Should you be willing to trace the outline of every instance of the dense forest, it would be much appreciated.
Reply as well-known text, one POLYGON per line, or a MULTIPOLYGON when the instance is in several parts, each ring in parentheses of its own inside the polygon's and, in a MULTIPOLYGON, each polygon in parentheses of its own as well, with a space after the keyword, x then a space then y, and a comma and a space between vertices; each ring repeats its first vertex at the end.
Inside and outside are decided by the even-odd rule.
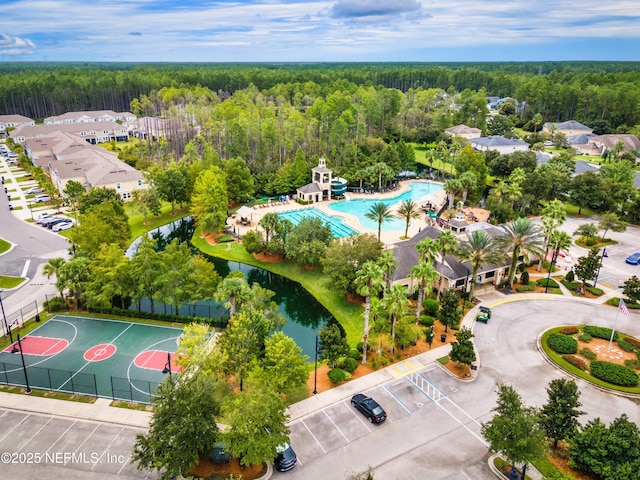
POLYGON ((454 63, 449 64, 411 63, 376 63, 208 64, 54 63, 0 63, 0 112, 4 114, 21 114, 37 120, 69 111, 109 109, 119 111, 129 110, 132 99, 165 87, 206 87, 224 99, 238 90, 253 86, 262 92, 282 84, 280 91, 290 102, 306 83, 315 84, 325 93, 336 88, 335 83, 346 82, 359 86, 393 89, 406 93, 412 90, 440 89, 446 91, 483 91, 486 95, 515 98, 527 106, 523 114, 530 117, 539 112, 545 121, 560 121, 574 119, 589 125, 599 122, 612 131, 622 126, 632 126, 640 123, 640 62, 531 62, 527 63, 454 63))

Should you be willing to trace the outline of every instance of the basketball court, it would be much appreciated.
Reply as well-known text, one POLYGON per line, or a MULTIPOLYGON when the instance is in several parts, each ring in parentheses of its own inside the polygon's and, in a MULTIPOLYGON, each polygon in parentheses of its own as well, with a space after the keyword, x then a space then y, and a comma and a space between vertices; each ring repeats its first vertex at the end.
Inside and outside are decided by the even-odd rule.
MULTIPOLYGON (((30 387, 50 390, 85 394, 108 398, 149 402, 156 387, 166 375, 180 373, 181 367, 175 362, 179 359, 175 352, 179 336, 183 333, 182 329, 120 321, 62 315, 56 315, 21 339, 21 347, 30 387)), ((17 339, 14 334, 15 342, 0 353, 0 383, 25 386, 25 375, 17 339)))

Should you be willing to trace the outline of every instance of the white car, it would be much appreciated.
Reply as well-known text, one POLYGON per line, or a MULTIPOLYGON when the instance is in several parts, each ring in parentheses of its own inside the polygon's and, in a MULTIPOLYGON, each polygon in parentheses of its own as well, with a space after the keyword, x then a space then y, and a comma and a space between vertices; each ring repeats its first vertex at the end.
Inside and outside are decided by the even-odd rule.
POLYGON ((69 222, 62 222, 57 224, 52 227, 52 231, 57 232, 58 232, 72 228, 74 225, 72 221, 67 221, 69 222))
POLYGON ((44 189, 37 187, 32 187, 25 191, 26 196, 27 195, 32 195, 39 194, 45 191, 44 190, 44 189))
POLYGON ((41 224, 43 220, 51 216, 49 213, 43 212, 45 213, 41 213, 36 219, 36 223, 38 224, 41 224))

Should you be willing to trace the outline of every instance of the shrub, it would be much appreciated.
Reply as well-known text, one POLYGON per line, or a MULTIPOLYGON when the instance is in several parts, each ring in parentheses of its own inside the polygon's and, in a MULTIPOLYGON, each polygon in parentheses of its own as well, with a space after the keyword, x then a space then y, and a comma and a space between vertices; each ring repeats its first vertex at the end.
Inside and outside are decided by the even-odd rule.
POLYGON ((340 368, 350 373, 357 369, 358 365, 358 360, 355 359, 350 357, 345 357, 340 363, 340 368))
POLYGON ((588 286, 587 289, 590 293, 596 296, 600 296, 604 294, 604 291, 599 288, 590 286, 588 286))
POLYGON ((628 352, 633 352, 635 351, 637 347, 632 344, 633 343, 628 342, 623 339, 618 339, 617 342, 618 345, 623 351, 628 352))
MULTIPOLYGON (((363 350, 364 343, 362 342, 358 342, 355 347, 358 352, 362 352, 363 350)), ((369 351, 371 350, 371 344, 367 342, 367 346, 366 350, 369 351)))
POLYGON ((358 361, 362 359, 362 351, 360 350, 355 349, 351 349, 350 354, 349 352, 349 357, 354 359, 358 361))
POLYGON ((626 366, 604 361, 593 361, 590 365, 590 371, 591 375, 599 379, 616 385, 625 386, 637 386, 639 377, 633 370, 626 366))
POLYGON ((526 267, 525 263, 521 263, 517 266, 517 270, 515 270, 519 273, 524 273, 527 266, 526 267))
POLYGON ((225 243, 234 241, 234 239, 232 236, 228 235, 222 235, 216 239, 216 243, 225 243))
POLYGON ((638 340, 632 337, 626 336, 623 339, 624 341, 633 345, 637 348, 640 348, 640 340, 638 340))
POLYGON ((524 271, 521 275, 520 280, 523 286, 524 285, 528 285, 529 283, 529 273, 526 271, 524 271))
POLYGON ((580 354, 586 358, 591 361, 596 360, 597 356, 596 353, 589 349, 590 348, 585 347, 580 350, 580 354))
POLYGON ((592 336, 587 333, 580 333, 582 334, 578 335, 578 340, 586 343, 590 342, 592 340, 592 336))
POLYGON ((575 278, 575 274, 574 274, 573 270, 570 270, 565 276, 565 280, 568 282, 573 282, 575 278))
POLYGON ((582 359, 576 356, 572 355, 563 355, 562 358, 569 363, 574 366, 580 369, 581 370, 586 370, 587 364, 586 366, 586 362, 582 359))
POLYGON ((590 247, 596 244, 597 243, 597 239, 594 237, 587 237, 585 242, 585 246, 590 247))
POLYGON ((54 297, 49 300, 43 302, 43 307, 49 312, 56 312, 60 311, 67 310, 67 306, 63 300, 59 297, 54 297))
POLYGON ((429 316, 421 316, 420 318, 420 322, 423 326, 427 326, 428 327, 433 326, 435 320, 433 317, 429 316))
POLYGON ((579 330, 578 329, 577 327, 565 327, 560 330, 559 333, 566 335, 572 335, 577 334, 579 330))
POLYGON ((542 278, 538 280, 537 279, 536 284, 539 286, 544 287, 548 286, 550 288, 559 288, 559 285, 554 279, 550 278, 549 279, 545 278, 542 278))
POLYGON ((261 232, 256 230, 251 230, 245 234, 242 239, 242 243, 249 254, 258 253, 263 251, 265 247, 263 237, 261 232))
POLYGON ((581 284, 577 282, 573 281, 571 281, 563 280, 562 283, 566 288, 572 292, 576 291, 580 286, 581 284))
POLYGON ((516 286, 516 291, 519 292, 524 292, 535 291, 536 287, 535 285, 521 285, 517 287, 516 286))
POLYGON ((572 337, 555 332, 550 334, 547 341, 550 348, 559 353, 564 354, 574 354, 577 352, 578 344, 576 340, 572 337))
POLYGON ((624 365, 630 368, 635 369, 640 369, 640 360, 634 359, 628 359, 624 361, 624 365))
POLYGON ((335 368, 329 371, 328 376, 332 383, 340 383, 347 380, 351 378, 351 374, 346 371, 339 368, 335 368))
MULTIPOLYGON (((612 331, 610 328, 595 326, 588 325, 583 327, 583 331, 593 337, 603 339, 609 340, 611 337, 612 331)), ((614 340, 617 340, 618 334, 617 331, 614 336, 614 340)))
POLYGON ((439 304, 436 300, 427 298, 423 302, 422 307, 423 305, 424 313, 427 315, 432 316, 436 316, 438 311, 439 311, 439 304))

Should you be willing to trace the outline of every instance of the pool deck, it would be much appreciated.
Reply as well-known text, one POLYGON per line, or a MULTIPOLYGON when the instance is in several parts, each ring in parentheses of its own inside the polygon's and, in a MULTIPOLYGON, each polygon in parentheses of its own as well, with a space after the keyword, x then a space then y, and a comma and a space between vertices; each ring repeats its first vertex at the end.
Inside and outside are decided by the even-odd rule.
MULTIPOLYGON (((360 224, 356 216, 346 213, 339 213, 328 208, 332 203, 343 200, 334 200, 306 205, 300 205, 292 199, 287 202, 273 202, 270 206, 254 208, 255 212, 251 217, 251 223, 247 225, 242 225, 237 217, 232 216, 227 219, 227 226, 230 231, 242 236, 248 231, 256 228, 261 218, 267 213, 275 212, 279 213, 287 211, 300 210, 315 208, 328 215, 342 217, 345 224, 360 233, 370 233, 377 237, 377 230, 367 229, 360 224)), ((409 190, 409 184, 417 180, 404 180, 399 183, 399 187, 392 191, 382 193, 366 194, 347 192, 349 199, 381 200, 396 197, 409 190)), ((404 228, 400 230, 386 231, 383 223, 381 235, 381 240, 386 246, 401 241, 404 234, 404 228)), ((417 234, 420 229, 424 228, 430 224, 426 215, 421 215, 421 217, 410 222, 408 233, 409 239, 417 234)), ((426 197, 438 208, 443 205, 446 199, 446 194, 444 190, 440 190, 426 197)), ((426 199, 416 201, 420 206, 426 199)))

